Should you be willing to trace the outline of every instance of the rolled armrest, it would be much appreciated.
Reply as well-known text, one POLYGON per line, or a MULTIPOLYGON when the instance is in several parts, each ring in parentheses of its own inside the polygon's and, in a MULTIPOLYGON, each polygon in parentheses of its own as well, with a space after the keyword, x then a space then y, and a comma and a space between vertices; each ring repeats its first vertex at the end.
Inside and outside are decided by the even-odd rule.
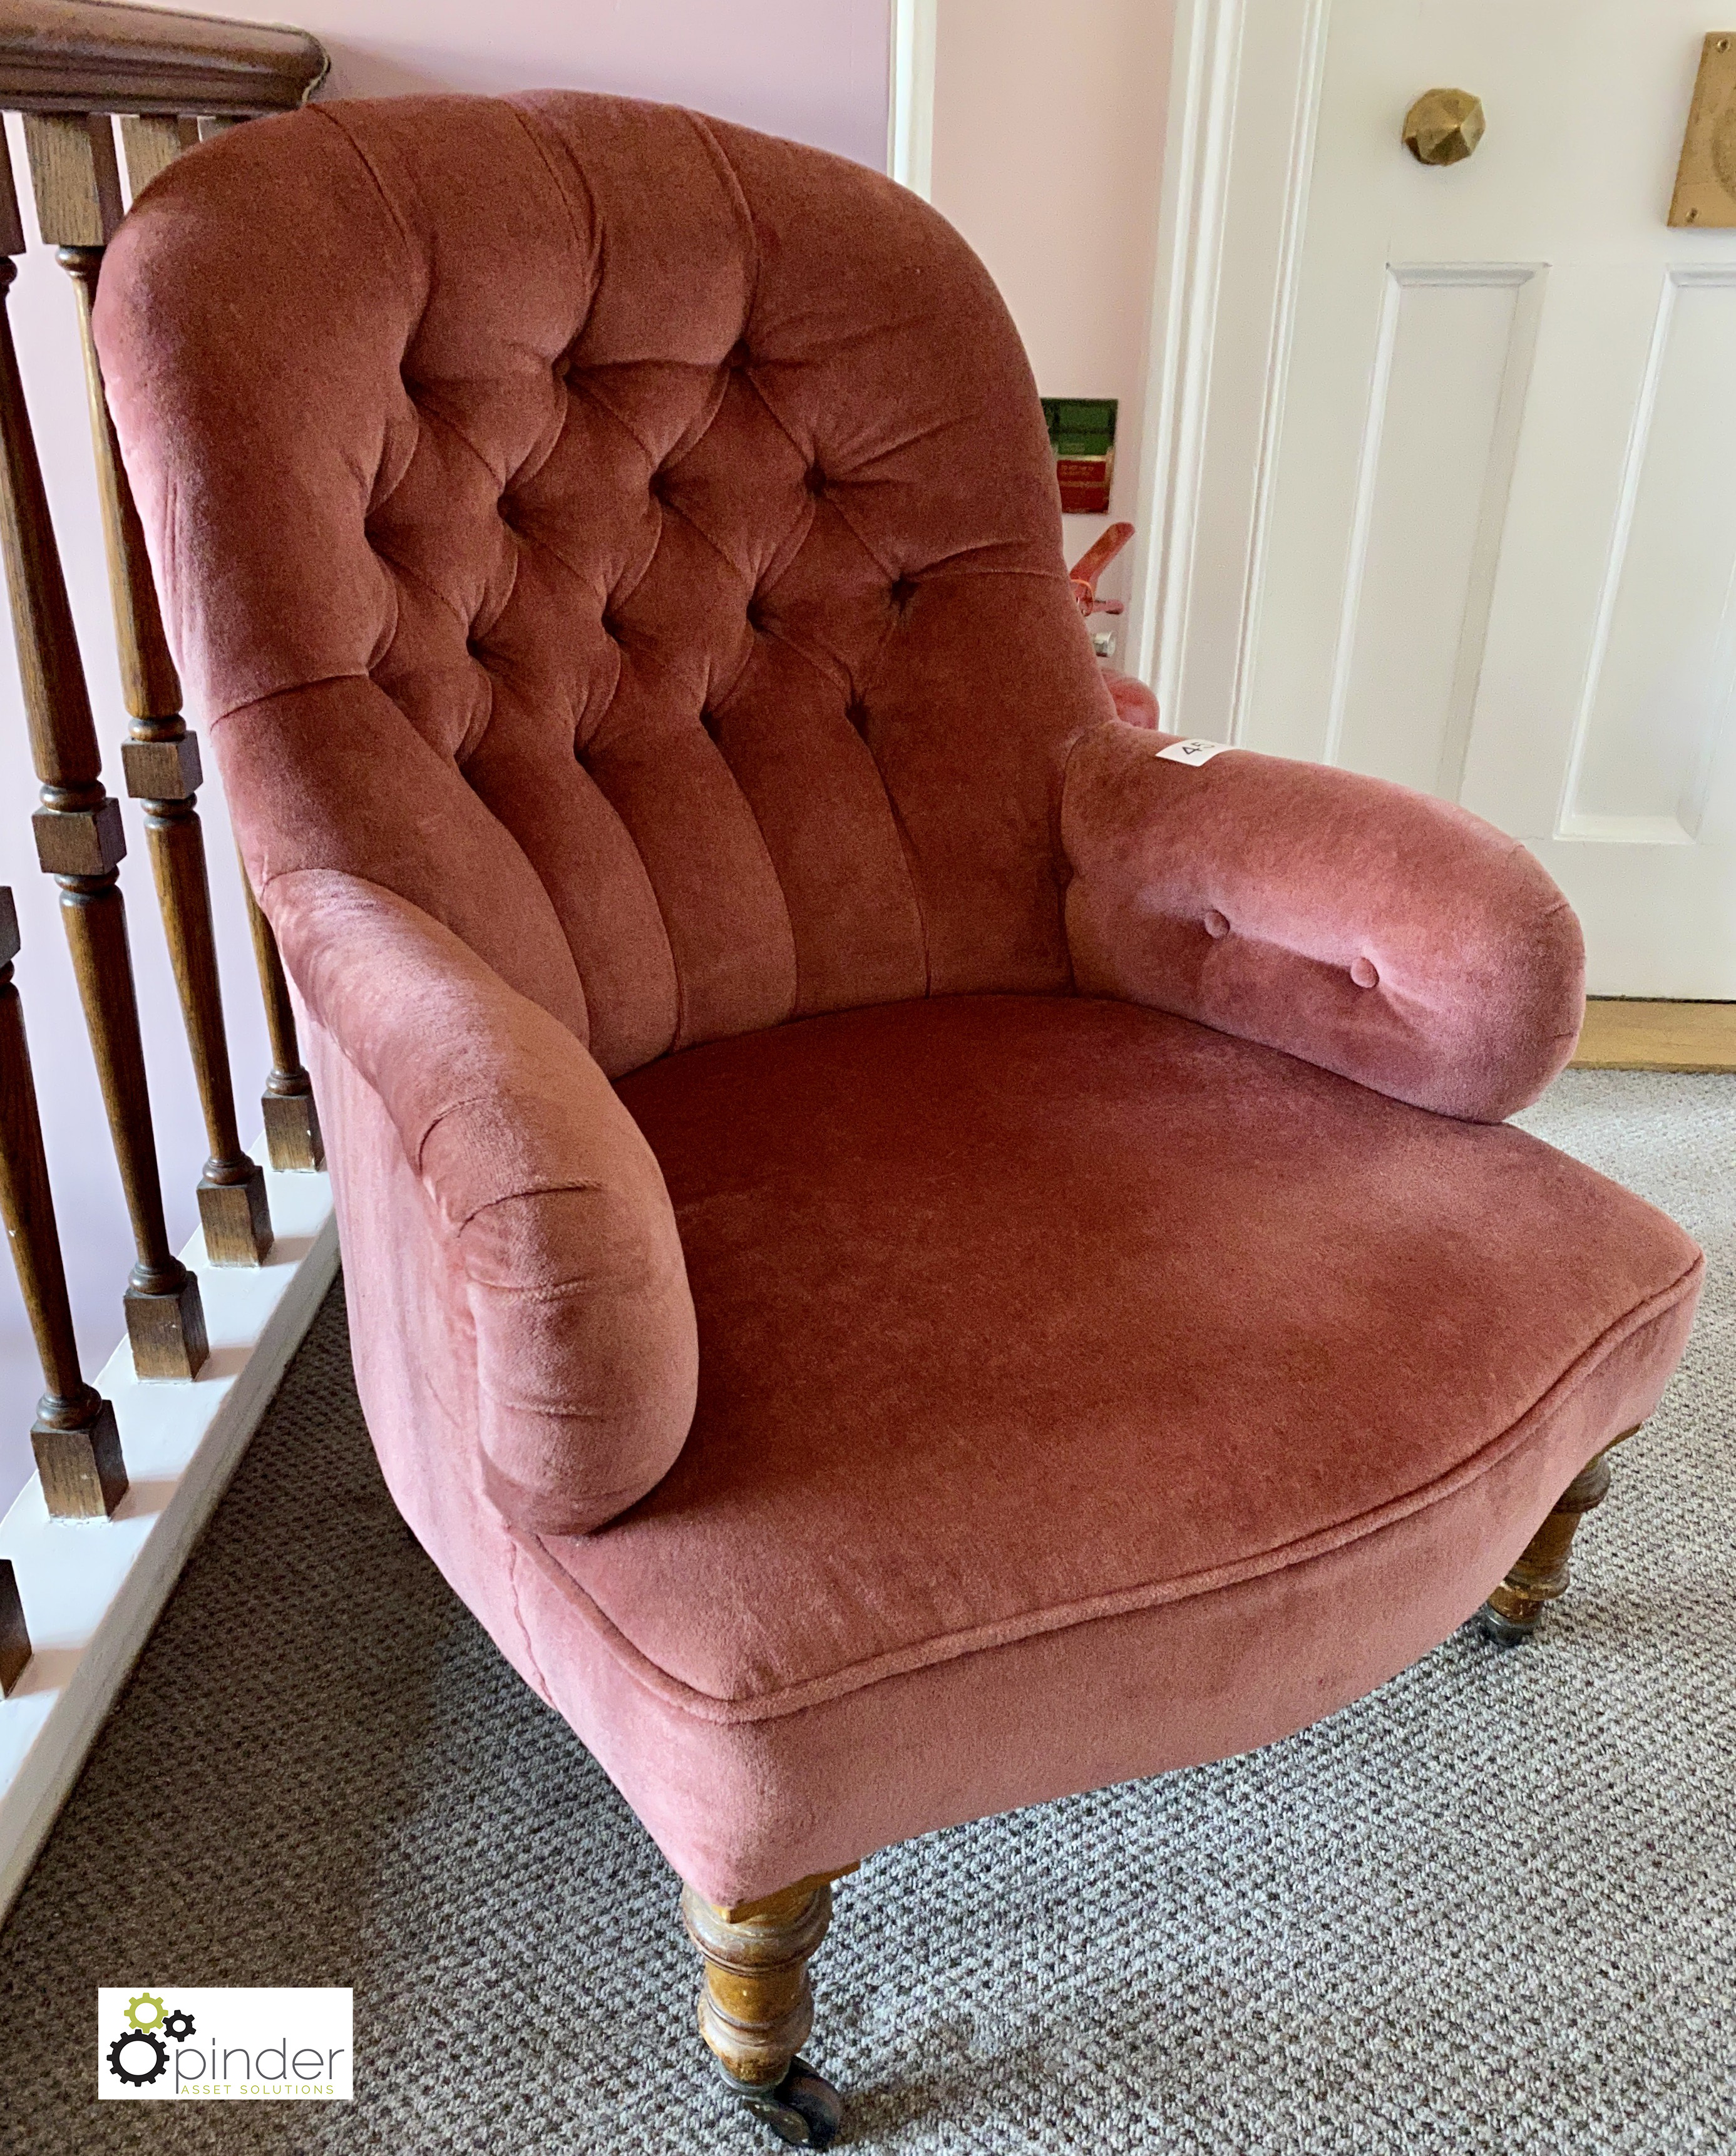
MULTIPOLYGON (((384 1103, 428 1200, 436 1235, 449 1240, 456 1261, 425 1282, 426 1295, 450 1298, 449 1323, 475 1332, 478 1435, 488 1492, 514 1526, 541 1532, 582 1532, 614 1517, 654 1486, 679 1454, 692 1418, 698 1373, 695 1317, 677 1227, 655 1158, 600 1069, 564 1025, 506 984, 449 930, 392 891, 342 872, 304 870, 278 875, 264 895, 288 969, 308 1008, 384 1103)), ((367 1190, 341 1191, 348 1207, 367 1206, 367 1190)))
POLYGON ((1067 933, 1079 988, 1143 1004, 1287 1052, 1411 1104, 1470 1120, 1498 1122, 1536 1097, 1571 1055, 1584 1013, 1584 953, 1579 924, 1564 896, 1528 850, 1466 812, 1382 780, 1236 749, 1193 767, 1161 757, 1175 738, 1109 721, 1080 739, 1065 775, 1061 837, 1073 873, 1066 899, 1067 933))

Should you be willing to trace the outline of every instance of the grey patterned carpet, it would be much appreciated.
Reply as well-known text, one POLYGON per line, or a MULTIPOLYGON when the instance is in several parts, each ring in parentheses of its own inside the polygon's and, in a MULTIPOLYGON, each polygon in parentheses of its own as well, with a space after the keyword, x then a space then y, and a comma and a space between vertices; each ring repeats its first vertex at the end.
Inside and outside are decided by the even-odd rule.
MULTIPOLYGON (((840 1891, 811 2056, 848 2089, 847 2148, 1028 2156, 1105 2150, 1240 2156, 1652 2156, 1736 2151, 1736 1080, 1570 1073, 1528 1123, 1665 1204, 1709 1246, 1711 1285, 1688 1365, 1583 1538, 1575 1592, 1545 1641, 1505 1656, 1461 1635, 1355 1709, 1256 1756, 984 1823, 881 1855, 840 1891)), ((343 1319, 335 1301, 316 1324, 0 1940, 0 2148, 10 2151, 747 2152, 758 2134, 717 2096, 690 2028, 694 1975, 667 1870, 574 1738, 511 1676, 398 1523, 375 1474, 348 1378, 343 1319), (352 2105, 95 2104, 94 1987, 347 1982, 357 1988, 357 2100, 352 2105)))

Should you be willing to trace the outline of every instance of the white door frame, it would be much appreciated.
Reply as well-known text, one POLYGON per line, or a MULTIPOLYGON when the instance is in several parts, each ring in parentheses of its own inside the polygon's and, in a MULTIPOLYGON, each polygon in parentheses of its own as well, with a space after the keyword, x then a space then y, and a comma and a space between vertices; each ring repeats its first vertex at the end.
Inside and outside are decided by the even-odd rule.
POLYGON ((1127 664, 1158 692, 1166 727, 1233 741, 1240 736, 1261 596, 1266 541, 1331 0, 1176 0, 1164 164, 1158 213, 1158 244, 1148 340, 1127 664), (1218 675, 1189 663, 1208 636, 1219 649, 1218 675), (1221 657, 1230 632, 1236 655, 1226 675, 1221 657))
POLYGON ((938 0, 889 0, 890 33, 887 170, 892 177, 927 200, 931 197, 938 0))

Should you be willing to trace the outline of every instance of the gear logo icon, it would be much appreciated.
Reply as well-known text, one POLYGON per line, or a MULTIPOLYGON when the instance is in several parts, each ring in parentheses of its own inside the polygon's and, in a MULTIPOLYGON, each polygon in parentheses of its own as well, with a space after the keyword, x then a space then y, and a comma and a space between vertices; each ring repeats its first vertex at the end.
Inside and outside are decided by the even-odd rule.
POLYGON ((104 2054, 110 2075, 132 2090, 147 2087, 160 2080, 170 2065, 171 2046, 193 2036, 196 2027, 193 2014, 180 2007, 170 2011, 163 1995, 145 1990, 131 1995, 121 2012, 122 2025, 104 2054))
POLYGON ((118 2079, 131 2087, 142 2087, 153 2082, 167 2070, 168 2053, 162 2040, 152 2030, 135 2028, 121 2032, 110 2046, 107 2055, 110 2068, 118 2079))

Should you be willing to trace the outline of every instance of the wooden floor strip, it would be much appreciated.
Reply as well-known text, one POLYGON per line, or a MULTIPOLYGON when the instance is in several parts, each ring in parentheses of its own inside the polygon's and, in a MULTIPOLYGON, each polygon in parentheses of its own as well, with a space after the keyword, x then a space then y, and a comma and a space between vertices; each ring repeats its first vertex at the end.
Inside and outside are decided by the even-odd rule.
POLYGON ((1594 998, 1588 1003, 1585 1022, 1573 1062, 1573 1068, 1736 1073, 1736 1002, 1659 1001, 1630 998, 1594 998))

